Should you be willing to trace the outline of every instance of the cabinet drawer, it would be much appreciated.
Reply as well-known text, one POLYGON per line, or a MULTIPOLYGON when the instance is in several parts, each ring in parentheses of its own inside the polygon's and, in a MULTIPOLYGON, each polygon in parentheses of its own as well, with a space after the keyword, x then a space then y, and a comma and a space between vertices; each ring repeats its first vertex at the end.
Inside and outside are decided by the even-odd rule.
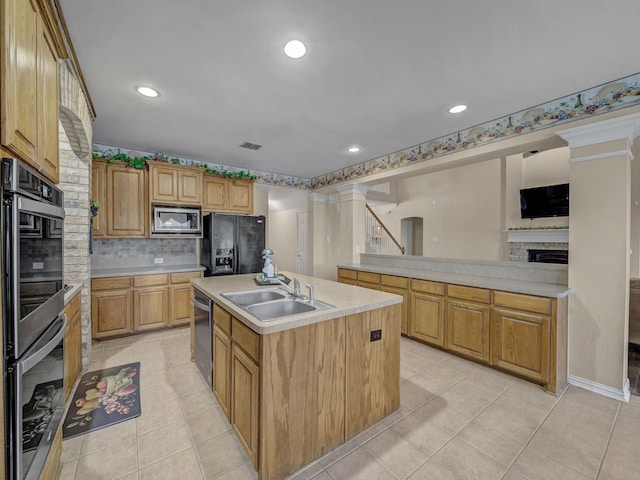
POLYGON ((338 277, 341 278, 347 279, 356 280, 357 276, 357 272, 354 270, 350 270, 346 269, 338 268, 338 277))
POLYGON ((184 283, 188 283, 192 279, 196 278, 200 278, 203 272, 198 271, 196 272, 188 272, 174 273, 170 275, 172 285, 173 284, 184 283))
POLYGON ((381 285, 396 287, 401 288, 407 288, 408 284, 408 278, 388 275, 382 274, 380 277, 380 281, 381 285))
POLYGON ((457 285, 447 285, 447 295, 450 297, 482 303, 490 303, 491 299, 490 290, 473 287, 469 287, 457 285))
POLYGON ((137 276, 133 277, 133 287, 141 287, 163 285, 168 285, 168 274, 157 274, 155 275, 151 275, 137 276))
POLYGON ((360 282, 372 284, 378 284, 380 279, 380 275, 376 273, 366 272, 359 271, 358 273, 357 271, 357 278, 358 282, 360 282))
POLYGON ((95 291, 104 290, 125 289, 131 287, 131 277, 125 276, 127 277, 113 277, 92 279, 92 290, 95 291))
POLYGON ((552 311, 552 299, 550 298, 541 297, 498 291, 494 291, 494 304, 497 306, 505 307, 537 313, 546 315, 550 315, 552 311))
POLYGON ((436 282, 429 281, 416 279, 411 279, 410 286, 411 284, 411 290, 425 293, 429 293, 439 295, 444 295, 444 284, 436 282))
POLYGON ((228 312, 218 305, 214 303, 213 308, 213 313, 214 325, 216 325, 229 335, 231 334, 231 316, 228 312))
POLYGON ((258 362, 259 346, 259 335, 254 332, 238 320, 232 317, 232 340, 240 346, 248 354, 252 357, 254 361, 258 362))

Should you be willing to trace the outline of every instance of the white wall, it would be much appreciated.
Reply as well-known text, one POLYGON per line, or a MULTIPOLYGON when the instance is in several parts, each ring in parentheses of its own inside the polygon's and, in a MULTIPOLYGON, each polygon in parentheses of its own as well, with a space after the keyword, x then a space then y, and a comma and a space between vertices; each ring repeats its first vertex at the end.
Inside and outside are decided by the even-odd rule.
POLYGON ((501 163, 499 158, 470 165, 448 169, 399 180, 395 184, 398 207, 391 209, 383 206, 375 208, 376 213, 397 239, 401 238, 401 219, 408 217, 423 217, 423 256, 432 257, 489 260, 501 260, 502 225, 501 216, 501 163))
POLYGON ((254 190, 263 192, 267 200, 267 227, 266 246, 274 251, 272 258, 273 264, 277 266, 279 271, 287 271, 295 273, 297 265, 297 213, 307 211, 307 199, 309 192, 305 190, 283 187, 261 185, 254 190))

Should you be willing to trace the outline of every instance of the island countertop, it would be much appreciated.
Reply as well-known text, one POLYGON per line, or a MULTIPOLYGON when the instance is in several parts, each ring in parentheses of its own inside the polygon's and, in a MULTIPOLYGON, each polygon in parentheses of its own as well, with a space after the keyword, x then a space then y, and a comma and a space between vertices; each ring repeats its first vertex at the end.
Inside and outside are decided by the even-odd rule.
POLYGON ((340 317, 401 303, 403 300, 401 296, 380 291, 348 285, 315 277, 287 272, 279 272, 290 278, 296 278, 300 283, 302 293, 307 293, 305 285, 310 284, 314 287, 315 298, 319 301, 335 305, 332 309, 294 315, 271 321, 261 321, 222 296, 222 293, 274 287, 262 286, 258 285, 255 280, 255 274, 250 274, 219 276, 192 279, 191 284, 198 290, 217 303, 256 333, 261 334, 269 334, 340 317))

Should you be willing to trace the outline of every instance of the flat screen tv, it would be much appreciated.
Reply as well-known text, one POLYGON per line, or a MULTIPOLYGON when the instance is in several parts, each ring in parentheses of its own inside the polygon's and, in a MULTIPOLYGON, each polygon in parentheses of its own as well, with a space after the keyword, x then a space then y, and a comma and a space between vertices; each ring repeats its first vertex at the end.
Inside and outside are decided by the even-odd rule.
POLYGON ((569 216, 569 183, 554 185, 523 189, 520 190, 521 212, 521 218, 535 218, 565 216, 569 216))

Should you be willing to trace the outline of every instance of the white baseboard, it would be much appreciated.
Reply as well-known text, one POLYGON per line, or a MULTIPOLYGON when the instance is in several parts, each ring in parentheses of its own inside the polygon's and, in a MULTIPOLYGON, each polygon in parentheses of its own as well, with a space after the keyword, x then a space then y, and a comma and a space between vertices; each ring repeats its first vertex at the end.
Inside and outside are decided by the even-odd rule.
POLYGON ((568 375, 568 383, 605 396, 620 401, 628 403, 630 396, 630 383, 628 377, 626 380, 622 390, 613 388, 606 385, 601 384, 579 377, 568 375))

